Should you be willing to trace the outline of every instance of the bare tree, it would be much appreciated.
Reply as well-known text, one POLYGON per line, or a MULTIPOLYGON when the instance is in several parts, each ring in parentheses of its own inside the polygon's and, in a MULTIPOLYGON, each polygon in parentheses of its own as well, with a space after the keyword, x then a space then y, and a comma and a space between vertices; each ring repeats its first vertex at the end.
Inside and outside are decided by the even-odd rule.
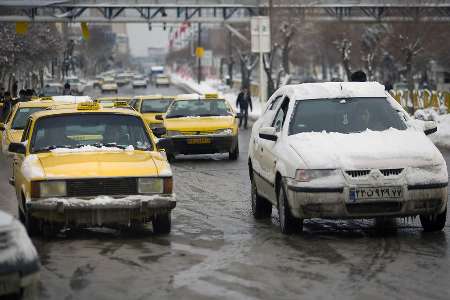
POLYGON ((240 61, 241 77, 241 86, 246 88, 248 89, 250 85, 251 75, 258 61, 258 57, 250 52, 244 53, 238 48, 236 48, 236 50, 239 56, 240 61))
POLYGON ((341 61, 347 76, 347 79, 350 80, 351 74, 352 74, 350 62, 351 56, 351 51, 352 43, 349 39, 345 38, 339 41, 335 41, 335 44, 340 53, 341 61))

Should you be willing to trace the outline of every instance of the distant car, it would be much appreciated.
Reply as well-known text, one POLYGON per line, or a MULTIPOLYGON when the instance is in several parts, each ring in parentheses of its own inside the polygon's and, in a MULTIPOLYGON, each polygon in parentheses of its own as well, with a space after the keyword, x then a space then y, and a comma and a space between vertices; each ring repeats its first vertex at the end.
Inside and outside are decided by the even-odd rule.
POLYGON ((328 82, 283 86, 274 93, 268 101, 264 112, 254 124, 250 138, 248 164, 251 183, 252 212, 255 218, 267 218, 271 216, 272 206, 278 207, 281 232, 287 233, 302 229, 304 219, 317 218, 330 218, 335 219, 419 216, 424 231, 440 231, 446 224, 448 172, 443 156, 426 135, 436 131, 436 123, 426 123, 420 129, 405 111, 380 84, 365 82, 328 82))
POLYGON ((5 123, 0 123, 1 138, 2 150, 3 154, 8 154, 8 147, 11 142, 19 142, 22 136, 25 127, 27 122, 30 115, 36 112, 44 110, 54 105, 54 100, 35 100, 33 101, 23 102, 19 102, 14 106, 5 123))
POLYGON ((172 159, 178 154, 203 154, 228 153, 229 160, 237 160, 239 155, 238 133, 239 131, 237 123, 236 113, 228 102, 217 94, 212 93, 203 95, 193 94, 185 94, 176 96, 164 117, 162 115, 154 117, 157 119, 163 119, 163 127, 167 130, 166 137, 172 141, 172 149, 166 149, 168 156, 172 159))
POLYGON ((118 85, 114 79, 115 78, 108 77, 104 79, 102 84, 101 85, 101 89, 102 93, 113 93, 117 94, 118 92, 118 85))
POLYGON ((129 74, 125 73, 120 73, 116 75, 115 79, 118 86, 124 86, 130 83, 130 79, 129 74))
POLYGON ((43 111, 32 115, 20 143, 11 143, 8 150, 16 154, 16 159, 13 169, 13 182, 16 192, 19 212, 26 221, 26 227, 30 235, 55 234, 63 227, 94 227, 98 226, 138 228, 147 223, 152 221, 154 233, 167 234, 171 229, 171 211, 176 205, 173 184, 172 172, 164 153, 161 149, 163 140, 156 141, 140 114, 134 110, 118 108, 103 108, 99 103, 82 103, 70 107, 43 111))
POLYGON ((85 88, 85 84, 82 83, 78 77, 67 77, 66 80, 70 85, 70 89, 73 95, 83 95, 85 88))
POLYGON ((157 120, 156 117, 158 115, 164 115, 172 102, 174 98, 173 96, 153 95, 145 95, 143 96, 135 96, 129 104, 137 111, 141 113, 144 119, 152 130, 155 128, 160 128, 164 125, 162 120, 157 120))
POLYGON ((44 88, 40 89, 38 93, 39 97, 48 96, 63 95, 64 87, 61 83, 54 82, 50 82, 45 84, 44 88))
POLYGON ((24 299, 35 299, 37 293, 40 265, 38 256, 35 248, 27 234, 25 228, 17 219, 3 211, 0 211, 0 298, 11 297, 6 299, 14 299, 22 297, 24 299))
POLYGON ((93 88, 101 88, 101 84, 103 83, 103 78, 104 80, 103 76, 96 76, 96 77, 93 83, 93 88))
POLYGON ((132 87, 135 88, 147 88, 147 79, 143 76, 134 76, 132 82, 132 87))
POLYGON ((170 84, 170 80, 169 76, 164 74, 159 74, 161 75, 157 75, 155 81, 155 85, 156 87, 163 86, 169 86, 170 84))

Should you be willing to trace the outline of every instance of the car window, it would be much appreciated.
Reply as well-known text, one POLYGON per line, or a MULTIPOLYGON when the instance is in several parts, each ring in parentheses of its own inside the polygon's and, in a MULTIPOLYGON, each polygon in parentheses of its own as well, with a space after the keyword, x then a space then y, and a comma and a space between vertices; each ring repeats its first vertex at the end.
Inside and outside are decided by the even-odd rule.
POLYGON ((192 100, 182 100, 174 101, 167 112, 166 118, 186 117, 190 116, 194 117, 211 116, 229 116, 233 114, 231 109, 225 100, 222 99, 212 100, 194 99, 192 100))
POLYGON ((287 111, 289 106, 289 98, 287 97, 285 97, 282 104, 278 110, 275 116, 274 120, 272 124, 272 127, 275 127, 276 131, 276 132, 280 132, 282 128, 285 121, 287 115, 287 111))
POLYGON ((276 97, 272 101, 268 106, 267 110, 274 110, 277 106, 277 105, 280 101, 282 99, 283 95, 280 95, 276 97))
POLYGON ((30 115, 36 112, 41 111, 47 109, 43 107, 34 107, 32 108, 20 108, 17 110, 13 120, 11 124, 11 129, 19 130, 24 129, 28 119, 30 115))
POLYGON ((324 131, 329 132, 350 133, 361 132, 368 129, 374 131, 382 131, 391 128, 402 130, 406 129, 406 124, 402 121, 400 116, 385 98, 351 98, 347 99, 328 99, 306 100, 297 101, 294 111, 292 120, 290 124, 289 135, 304 132, 320 132, 324 131))
POLYGON ((171 104, 172 100, 168 99, 163 99, 155 100, 157 99, 153 100, 142 100, 141 109, 141 113, 165 113, 170 104, 171 104))
POLYGON ((116 147, 125 148, 131 146, 135 149, 148 151, 152 149, 152 144, 149 136, 141 119, 135 116, 115 114, 95 113, 84 114, 62 115, 44 117, 37 120, 31 141, 31 152, 35 152, 48 151, 54 148, 77 148, 83 146, 89 145, 97 147, 116 147))

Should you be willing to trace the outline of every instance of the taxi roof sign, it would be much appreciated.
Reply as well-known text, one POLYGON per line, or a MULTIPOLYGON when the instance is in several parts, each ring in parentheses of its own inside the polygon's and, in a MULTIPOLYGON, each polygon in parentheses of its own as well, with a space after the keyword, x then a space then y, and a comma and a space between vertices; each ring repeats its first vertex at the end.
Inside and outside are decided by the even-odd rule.
POLYGON ((100 108, 100 107, 99 103, 95 102, 82 102, 77 105, 77 110, 89 111, 90 110, 99 110, 100 108))
POLYGON ((118 100, 114 102, 114 107, 119 108, 123 107, 127 107, 129 106, 127 102, 127 101, 122 100, 118 100))
POLYGON ((218 93, 206 93, 205 95, 204 93, 204 98, 207 99, 217 99, 218 97, 218 93))

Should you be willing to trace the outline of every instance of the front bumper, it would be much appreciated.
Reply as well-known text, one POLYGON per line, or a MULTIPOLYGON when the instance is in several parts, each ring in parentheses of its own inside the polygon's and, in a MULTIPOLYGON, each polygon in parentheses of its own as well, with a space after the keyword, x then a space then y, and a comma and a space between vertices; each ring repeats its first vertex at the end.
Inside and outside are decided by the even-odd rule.
POLYGON ((402 197, 397 199, 363 200, 350 200, 350 187, 322 188, 316 188, 300 187, 292 185, 288 185, 288 199, 293 215, 299 218, 307 219, 310 218, 334 218, 338 219, 353 218, 369 218, 386 216, 397 217, 436 214, 441 212, 446 208, 447 204, 448 192, 447 183, 416 186, 410 186, 406 185, 402 186, 402 197))
POLYGON ((136 195, 138 196, 116 197, 97 197, 92 199, 64 198, 55 198, 33 201, 27 203, 27 210, 37 219, 53 223, 62 223, 66 225, 84 226, 123 225, 128 225, 132 223, 136 223, 148 222, 156 215, 170 212, 176 205, 176 201, 175 196, 150 196, 136 195))
POLYGON ((231 135, 227 136, 221 135, 193 135, 191 136, 182 136, 168 137, 171 139, 172 143, 171 149, 167 151, 173 154, 206 154, 223 153, 227 153, 233 151, 237 145, 238 141, 238 135, 231 135), (197 143, 193 141, 200 141, 203 139, 207 139, 211 142, 207 143, 197 143))

